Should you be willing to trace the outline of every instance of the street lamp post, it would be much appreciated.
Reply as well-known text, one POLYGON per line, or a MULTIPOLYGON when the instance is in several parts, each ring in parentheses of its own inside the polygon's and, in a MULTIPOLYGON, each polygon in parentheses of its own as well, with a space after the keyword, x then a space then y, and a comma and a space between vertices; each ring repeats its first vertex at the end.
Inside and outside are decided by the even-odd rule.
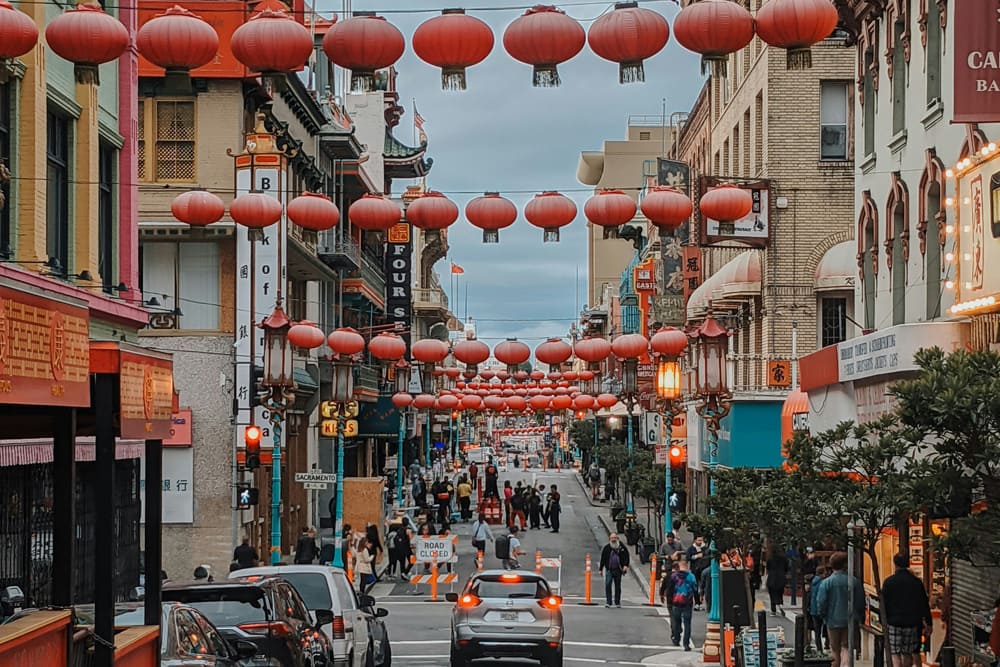
MULTIPOLYGON (((696 367, 696 392, 700 400, 697 410, 700 417, 704 420, 709 437, 710 496, 714 496, 716 491, 714 474, 718 464, 718 434, 721 420, 729 413, 731 396, 727 384, 726 360, 729 332, 724 328, 709 314, 697 330, 690 335, 698 343, 696 367)), ((711 607, 709 611, 703 654, 703 662, 720 662, 720 631, 721 617, 720 564, 714 538, 710 544, 711 566, 711 607)))
MULTIPOLYGON (((397 451, 396 508, 403 508, 403 495, 404 459, 403 452, 406 428, 406 415, 407 407, 399 407, 399 421, 397 451)), ((396 395, 404 395, 412 401, 408 394, 409 388, 411 367, 407 362, 401 359, 395 365, 395 387, 396 395)))
MULTIPOLYGON (((673 415, 680 411, 675 402, 681 395, 681 376, 678 358, 687 346, 687 335, 678 329, 667 326, 658 330, 650 339, 650 345, 658 360, 655 373, 655 387, 657 402, 661 415, 661 420, 670 420, 667 427, 668 439, 672 430, 673 415)), ((673 524, 670 497, 672 493, 672 444, 668 441, 667 446, 668 452, 665 464, 664 527, 664 538, 672 530, 673 524)))
POLYGON ((273 439, 272 460, 270 562, 274 564, 280 563, 282 542, 281 533, 281 490, 282 486, 281 465, 281 426, 287 404, 294 399, 294 392, 292 347, 287 337, 292 324, 282 309, 280 292, 274 310, 260 325, 264 332, 264 369, 261 383, 262 395, 268 407, 273 439))
POLYGON ((338 403, 337 420, 337 441, 336 496, 334 531, 335 551, 333 565, 337 567, 344 567, 343 540, 343 533, 344 461, 345 446, 344 441, 344 432, 346 425, 347 405, 353 398, 354 387, 353 370, 353 359, 348 355, 337 354, 333 360, 332 387, 331 395, 333 402, 338 403))
POLYGON ((637 400, 637 373, 638 359, 631 358, 623 360, 623 368, 622 397, 627 409, 627 441, 628 469, 630 473, 629 487, 627 491, 627 511, 629 515, 634 514, 634 499, 631 481, 631 473, 633 466, 634 435, 633 430, 633 408, 637 400))

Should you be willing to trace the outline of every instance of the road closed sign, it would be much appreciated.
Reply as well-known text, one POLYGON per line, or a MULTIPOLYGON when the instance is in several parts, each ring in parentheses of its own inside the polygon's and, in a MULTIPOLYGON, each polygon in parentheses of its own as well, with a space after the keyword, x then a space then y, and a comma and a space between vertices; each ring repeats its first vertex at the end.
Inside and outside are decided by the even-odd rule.
POLYGON ((418 537, 416 540, 416 546, 415 555, 417 562, 424 563, 430 563, 435 560, 439 563, 450 562, 457 560, 454 550, 453 538, 449 536, 443 537, 418 537))

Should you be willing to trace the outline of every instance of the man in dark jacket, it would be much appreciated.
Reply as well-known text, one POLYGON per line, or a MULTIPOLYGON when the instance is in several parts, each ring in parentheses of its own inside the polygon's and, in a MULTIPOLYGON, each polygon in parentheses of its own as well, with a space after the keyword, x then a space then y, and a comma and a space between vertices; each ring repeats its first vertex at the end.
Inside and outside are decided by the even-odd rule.
POLYGON ((927 594, 923 584, 909 569, 909 558, 907 554, 901 553, 894 556, 893 561, 896 567, 895 573, 886 579, 882 587, 882 603, 888 628, 888 638, 893 667, 911 667, 915 664, 920 665, 921 636, 923 632, 929 632, 932 624, 932 618, 927 594))
POLYGON ((615 607, 621 608, 621 578, 628 570, 630 557, 628 549, 619 542, 617 534, 611 533, 609 537, 609 543, 603 547, 599 563, 599 571, 605 578, 606 607, 610 608, 613 602, 615 607), (612 588, 614 593, 612 597, 612 588))
POLYGON ((499 498, 500 496, 498 485, 498 470, 491 457, 485 469, 485 479, 484 498, 499 498))
POLYGON ((315 529, 308 527, 304 527, 296 545, 294 562, 297 564, 312 564, 318 555, 318 549, 315 538, 316 534, 315 529))

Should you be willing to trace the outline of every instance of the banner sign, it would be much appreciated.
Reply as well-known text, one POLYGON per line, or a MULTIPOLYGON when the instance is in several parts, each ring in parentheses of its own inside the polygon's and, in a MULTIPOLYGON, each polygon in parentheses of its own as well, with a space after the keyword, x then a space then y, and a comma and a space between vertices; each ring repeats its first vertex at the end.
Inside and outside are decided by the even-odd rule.
POLYGON ((399 223, 388 230, 385 260, 386 292, 386 309, 388 321, 407 332, 402 335, 409 350, 410 338, 409 329, 411 324, 412 302, 412 243, 410 226, 406 223, 399 223))
POLYGON ((684 304, 686 305, 692 293, 700 286, 702 279, 702 262, 701 249, 696 246, 685 246, 683 249, 683 292, 684 304))
MULTIPOLYGON (((952 4, 954 15, 953 35, 961 35, 961 39, 954 40, 953 103, 953 123, 987 123, 1000 122, 1000 53, 996 50, 1000 41, 1000 25, 998 13, 1000 6, 996 0, 963 0, 952 4)), ((936 7, 931 6, 930 11, 936 11, 936 7)))
MULTIPOLYGON (((740 241, 754 247, 767 247, 769 239, 770 201, 770 180, 765 179, 754 182, 740 184, 739 187, 749 190, 752 197, 753 205, 749 214, 738 220, 728 221, 720 221, 702 217, 700 230, 702 243, 708 245, 735 240, 740 241)), ((699 182, 697 199, 724 181, 714 177, 702 177, 699 182)))

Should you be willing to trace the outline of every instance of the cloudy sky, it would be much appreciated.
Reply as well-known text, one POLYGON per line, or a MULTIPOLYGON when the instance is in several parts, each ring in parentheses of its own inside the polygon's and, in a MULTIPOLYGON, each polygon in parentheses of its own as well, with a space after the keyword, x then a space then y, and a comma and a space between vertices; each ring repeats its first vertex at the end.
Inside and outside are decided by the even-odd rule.
MULTIPOLYGON (((427 180, 428 187, 444 192, 463 209, 468 200, 487 191, 499 191, 519 206, 519 221, 500 233, 500 244, 482 245, 482 232, 461 218, 450 230, 451 260, 465 269, 451 304, 454 313, 476 319, 479 337, 491 344, 513 335, 534 347, 546 337, 565 336, 587 298, 586 223, 581 208, 592 192, 575 179, 580 151, 601 149, 603 140, 624 140, 628 115, 660 115, 665 97, 667 112, 689 110, 702 83, 698 58, 671 40, 662 52, 645 64, 645 84, 618 85, 617 64, 598 59, 587 47, 574 59, 558 67, 563 84, 557 88, 532 88, 530 67, 511 59, 502 46, 502 32, 524 9, 488 11, 483 8, 514 7, 519 0, 467 0, 461 3, 439 0, 354 0, 353 11, 376 11, 384 15, 408 37, 404 58, 397 64, 400 101, 408 109, 395 135, 408 143, 412 141, 412 100, 416 101, 429 140, 428 155, 435 160, 427 180), (493 27, 496 46, 485 62, 468 70, 468 89, 460 92, 440 90, 440 71, 420 61, 409 47, 409 37, 421 22, 452 6, 461 6, 493 27), (520 212, 534 193, 556 189, 573 198, 580 208, 577 221, 561 230, 561 242, 542 244, 542 231, 526 222, 520 212)), ((613 4, 574 1, 560 6, 586 28, 613 4)), ((679 8, 669 0, 643 3, 672 21, 679 8)), ((451 298, 451 275, 447 259, 435 265, 451 298)), ((328 0, 317 5, 321 14, 341 9, 341 5, 328 0)), ((395 189, 404 190, 407 181, 399 181, 395 189)), ((637 173, 635 186, 641 185, 641 174, 637 173)))

